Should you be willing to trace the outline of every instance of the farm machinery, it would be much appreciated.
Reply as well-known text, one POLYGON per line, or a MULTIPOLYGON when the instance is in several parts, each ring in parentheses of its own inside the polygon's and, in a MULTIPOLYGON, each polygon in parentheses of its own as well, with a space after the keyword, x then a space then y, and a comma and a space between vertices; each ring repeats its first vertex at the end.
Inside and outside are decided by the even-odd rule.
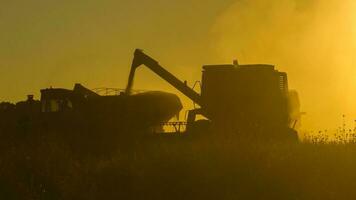
MULTIPOLYGON (((207 65, 203 66, 201 85, 201 92, 199 93, 192 89, 188 85, 169 72, 154 59, 141 50, 135 49, 127 86, 126 93, 130 94, 133 84, 136 69, 140 66, 144 65, 187 97, 201 107, 188 111, 186 132, 198 132, 210 130, 215 130, 219 132, 242 134, 247 133, 270 138, 296 138, 297 135, 294 129, 299 119, 296 115, 290 115, 300 108, 290 105, 290 92, 288 86, 287 73, 277 71, 273 65, 260 64, 246 65, 241 65, 235 60, 233 64, 211 65, 207 65), (197 120, 198 115, 202 116, 204 119, 197 120)), ((297 98, 296 94, 291 97, 297 98)))

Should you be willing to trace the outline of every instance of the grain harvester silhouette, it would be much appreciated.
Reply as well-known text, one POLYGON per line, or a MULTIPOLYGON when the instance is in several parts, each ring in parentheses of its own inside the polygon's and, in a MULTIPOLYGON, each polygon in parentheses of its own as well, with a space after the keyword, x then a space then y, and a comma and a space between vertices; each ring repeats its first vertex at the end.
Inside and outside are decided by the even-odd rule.
POLYGON ((273 65, 258 64, 248 65, 241 65, 235 60, 233 64, 213 65, 205 65, 203 68, 200 94, 188 86, 169 72, 156 61, 141 50, 135 50, 128 81, 126 93, 130 94, 134 79, 136 69, 143 64, 190 99, 201 107, 189 111, 187 122, 187 132, 208 127, 215 129, 225 133, 247 133, 254 134, 268 138, 292 138, 296 139, 296 133, 290 126, 295 119, 291 118, 288 104, 289 96, 287 73, 276 71, 273 65), (206 120, 196 120, 197 115, 205 116, 206 120))

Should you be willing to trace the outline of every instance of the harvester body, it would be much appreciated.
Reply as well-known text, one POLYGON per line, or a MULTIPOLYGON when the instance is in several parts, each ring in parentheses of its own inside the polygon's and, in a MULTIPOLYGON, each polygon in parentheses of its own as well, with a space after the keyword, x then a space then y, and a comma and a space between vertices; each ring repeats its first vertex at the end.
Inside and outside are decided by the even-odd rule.
MULTIPOLYGON (((291 123, 290 111, 288 105, 288 82, 286 73, 275 70, 274 65, 265 65, 261 64, 251 65, 239 65, 236 61, 234 64, 220 65, 207 65, 203 67, 201 86, 201 94, 198 93, 170 73, 155 60, 144 53, 140 50, 135 51, 130 73, 128 86, 126 92, 130 93, 136 68, 142 65, 146 66, 181 92, 195 103, 201 107, 190 111, 189 112, 187 122, 187 131, 194 127, 196 129, 196 115, 202 115, 210 122, 208 126, 229 132, 252 132, 259 134, 265 132, 291 132, 295 133, 289 126, 291 123)), ((208 123, 202 123, 199 119, 199 123, 206 125, 208 123)))
POLYGON ((272 65, 233 65, 214 65, 204 66, 203 70, 201 96, 203 104, 203 113, 214 122, 234 129, 267 129, 284 126, 287 127, 289 121, 287 99, 288 90, 287 77, 286 73, 280 72, 274 69, 272 65))

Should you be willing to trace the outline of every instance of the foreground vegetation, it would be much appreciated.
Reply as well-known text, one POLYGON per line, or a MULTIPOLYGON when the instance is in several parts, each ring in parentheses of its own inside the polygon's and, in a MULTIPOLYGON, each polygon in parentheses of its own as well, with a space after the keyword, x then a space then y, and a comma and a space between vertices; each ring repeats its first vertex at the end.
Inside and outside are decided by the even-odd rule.
POLYGON ((356 193, 354 189, 356 185, 356 145, 351 143, 343 144, 315 142, 291 143, 272 141, 260 141, 235 137, 223 138, 215 135, 224 133, 213 133, 209 136, 191 137, 150 137, 137 142, 114 145, 119 143, 104 133, 100 133, 100 141, 95 145, 96 138, 82 135, 76 139, 63 137, 63 133, 49 132, 44 133, 35 129, 31 133, 22 131, 10 134, 3 131, 0 144, 0 199, 218 199, 356 199, 356 193))

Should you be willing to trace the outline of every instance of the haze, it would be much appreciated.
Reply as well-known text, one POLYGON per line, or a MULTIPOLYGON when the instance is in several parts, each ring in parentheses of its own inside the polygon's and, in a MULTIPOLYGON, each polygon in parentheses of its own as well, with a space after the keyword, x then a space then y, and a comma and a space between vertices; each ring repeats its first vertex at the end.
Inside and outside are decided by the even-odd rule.
MULTIPOLYGON (((39 97, 39 89, 51 86, 71 88, 77 81, 91 88, 102 87, 125 87, 134 48, 141 48, 158 60, 169 70, 190 85, 201 78, 201 65, 208 64, 231 63, 236 57, 240 63, 264 63, 275 64, 278 69, 288 73, 290 88, 298 90, 302 104, 302 110, 308 113, 304 118, 303 125, 305 129, 318 129, 335 128, 341 124, 341 116, 345 114, 351 127, 356 116, 356 82, 354 78, 356 73, 354 54, 356 47, 356 2, 349 0, 340 1, 334 0, 325 1, 319 0, 223 0, 217 1, 189 0, 172 1, 144 0, 138 1, 120 0, 86 1, 82 0, 72 1, 48 1, 43 0, 27 1, 12 0, 7 2, 2 1, 0 5, 0 101, 17 101, 25 98, 25 95, 32 93, 39 97)), ((166 83, 145 68, 141 68, 137 74, 134 88, 139 89, 176 91, 166 83)), ((187 99, 183 99, 188 108, 191 104, 187 99)))

